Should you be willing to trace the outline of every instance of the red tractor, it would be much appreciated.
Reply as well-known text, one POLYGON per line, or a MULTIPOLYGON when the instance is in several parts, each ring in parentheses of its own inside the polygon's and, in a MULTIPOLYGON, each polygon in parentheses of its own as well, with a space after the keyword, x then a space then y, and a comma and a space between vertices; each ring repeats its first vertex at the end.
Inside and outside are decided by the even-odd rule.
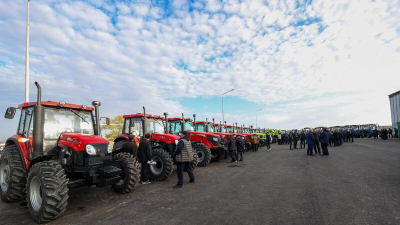
POLYGON ((187 131, 189 140, 191 141, 194 150, 198 156, 198 166, 202 167, 208 165, 211 160, 218 161, 222 158, 225 151, 221 143, 221 139, 218 135, 210 133, 203 132, 199 132, 195 131, 194 124, 193 120, 186 118, 185 119, 182 113, 182 118, 177 117, 177 118, 168 118, 169 124, 169 129, 173 134, 177 134, 182 131, 187 131))
POLYGON ((223 154, 219 156, 219 160, 226 159, 228 152, 227 147, 224 145, 227 143, 228 139, 227 139, 229 134, 225 133, 215 132, 214 128, 214 124, 210 122, 206 119, 206 121, 196 121, 196 131, 201 132, 203 132, 215 134, 219 136, 221 141, 220 142, 221 147, 224 149, 223 154))
MULTIPOLYGON (((95 185, 99 187, 112 186, 116 192, 123 194, 131 192, 139 181, 139 169, 136 165, 136 160, 125 153, 113 154, 108 141, 100 136, 99 111, 100 102, 94 100, 93 105, 95 109, 82 105, 78 105, 61 102, 47 101, 41 101, 41 86, 35 81, 38 91, 37 102, 27 102, 17 106, 21 111, 20 121, 16 134, 7 140, 3 153, 0 158, 0 191, 2 202, 14 202, 26 198, 31 217, 38 223, 47 222, 57 218, 67 209, 69 188, 85 185, 95 185)), ((11 107, 6 110, 5 118, 10 119, 14 118, 17 108, 11 107)))
MULTIPOLYGON (((168 118, 168 114, 164 112, 165 118, 157 115, 146 114, 144 106, 144 113, 139 113, 128 115, 124 115, 124 123, 121 136, 120 134, 114 141, 113 152, 123 152, 123 143, 128 141, 129 134, 131 134, 136 131, 142 136, 147 133, 151 134, 152 155, 153 159, 156 163, 155 165, 150 165, 150 175, 153 180, 157 180, 159 181, 167 179, 173 173, 173 168, 174 160, 172 156, 175 151, 176 145, 180 137, 169 133, 167 124, 168 118), (146 123, 146 127, 142 125, 146 123)), ((194 159, 191 164, 192 168, 197 167, 197 154, 194 154, 194 159)))

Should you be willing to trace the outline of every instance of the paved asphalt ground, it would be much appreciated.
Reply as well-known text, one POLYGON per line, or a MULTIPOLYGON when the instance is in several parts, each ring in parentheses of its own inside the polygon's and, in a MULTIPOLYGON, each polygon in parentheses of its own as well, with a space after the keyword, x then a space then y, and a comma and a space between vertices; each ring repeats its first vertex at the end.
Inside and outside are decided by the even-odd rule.
MULTIPOLYGON (((65 213, 57 221, 48 224, 113 224, 216 224, 329 224, 400 224, 400 141, 394 140, 355 139, 355 143, 346 143, 340 147, 329 147, 330 156, 306 156, 306 150, 300 149, 290 151, 288 146, 272 145, 272 150, 268 152, 264 146, 257 152, 247 152, 244 156, 244 162, 230 163, 228 159, 218 163, 212 163, 206 167, 195 169, 196 183, 189 185, 187 175, 183 189, 172 189, 177 180, 175 171, 170 179, 162 182, 153 182, 149 185, 140 185, 133 193, 126 195, 118 195, 109 188, 82 187, 70 190, 69 204, 65 213)), ((0 224, 33 224, 25 202, 7 204, 0 202, 0 224)))

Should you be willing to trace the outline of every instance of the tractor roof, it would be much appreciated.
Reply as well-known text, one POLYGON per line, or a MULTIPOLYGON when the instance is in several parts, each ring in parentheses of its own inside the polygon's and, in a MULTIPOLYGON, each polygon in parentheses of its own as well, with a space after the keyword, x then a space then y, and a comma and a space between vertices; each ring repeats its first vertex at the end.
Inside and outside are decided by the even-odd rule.
POLYGON ((231 128, 233 126, 231 125, 226 125, 226 127, 231 128))
MULTIPOLYGON (((123 118, 139 118, 144 117, 144 114, 142 113, 138 113, 134 114, 124 115, 123 118)), ((165 120, 164 118, 158 115, 156 115, 146 114, 146 118, 152 118, 165 120)))
MULTIPOLYGON (((168 121, 179 121, 183 119, 180 117, 175 117, 173 118, 168 118, 168 121)), ((193 122, 193 120, 189 118, 186 118, 183 120, 193 122)))
POLYGON ((209 123, 211 122, 201 121, 196 121, 196 124, 202 124, 209 123))
MULTIPOLYGON (((92 111, 95 110, 91 107, 88 107, 84 105, 78 105, 69 103, 50 101, 41 101, 41 104, 44 106, 53 107, 64 108, 68 108, 82 110, 92 111)), ((17 107, 20 109, 26 108, 32 106, 36 106, 37 104, 37 102, 26 102, 21 104, 17 107)))

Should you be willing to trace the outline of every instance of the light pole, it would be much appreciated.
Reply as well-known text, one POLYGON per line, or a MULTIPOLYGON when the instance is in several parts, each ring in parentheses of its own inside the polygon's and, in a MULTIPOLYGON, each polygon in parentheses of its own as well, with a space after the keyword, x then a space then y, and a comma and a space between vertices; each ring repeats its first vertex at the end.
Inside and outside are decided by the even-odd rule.
POLYGON ((255 115, 256 113, 256 130, 258 128, 257 123, 257 112, 263 110, 263 108, 256 110, 255 115))
POLYGON ((222 94, 222 118, 223 120, 221 121, 225 121, 224 118, 224 95, 228 93, 233 91, 235 89, 232 89, 222 94))
POLYGON ((30 0, 28 0, 27 3, 27 15, 26 34, 26 53, 25 72, 25 102, 29 102, 29 25, 30 27, 29 19, 29 6, 30 0))

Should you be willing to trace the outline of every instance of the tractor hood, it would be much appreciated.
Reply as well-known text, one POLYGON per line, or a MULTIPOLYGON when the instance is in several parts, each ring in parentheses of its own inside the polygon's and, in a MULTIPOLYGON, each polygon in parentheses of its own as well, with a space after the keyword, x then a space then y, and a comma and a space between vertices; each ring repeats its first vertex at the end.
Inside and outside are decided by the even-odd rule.
POLYGON ((215 137, 219 137, 219 135, 213 133, 201 132, 195 131, 197 132, 193 131, 188 131, 188 133, 187 131, 188 135, 194 135, 205 136, 203 137, 208 136, 215 137))
POLYGON ((104 138, 99 136, 86 134, 74 133, 65 133, 60 136, 59 141, 59 145, 62 147, 66 145, 72 148, 77 151, 84 151, 86 145, 89 144, 108 144, 109 142, 104 138))

